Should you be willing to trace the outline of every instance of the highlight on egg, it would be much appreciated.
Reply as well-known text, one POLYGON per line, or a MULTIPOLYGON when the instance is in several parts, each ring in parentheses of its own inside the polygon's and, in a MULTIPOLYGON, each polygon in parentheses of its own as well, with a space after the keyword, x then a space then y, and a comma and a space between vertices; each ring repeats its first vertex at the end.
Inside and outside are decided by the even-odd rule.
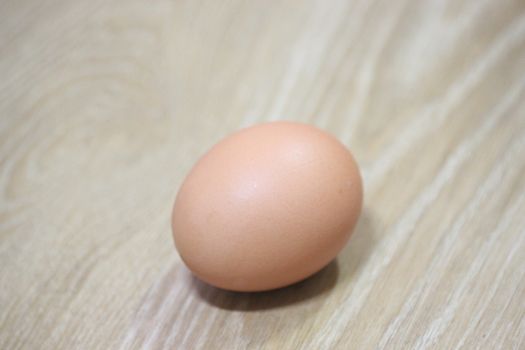
POLYGON ((172 217, 172 228, 175 245, 184 263, 200 279, 219 288, 236 291, 261 291, 283 287, 305 279, 320 270, 336 257, 348 240, 361 212, 363 197, 362 181, 357 164, 349 150, 333 136, 315 127, 306 124, 290 122, 272 122, 258 125, 240 130, 220 141, 198 160, 183 182, 176 197, 172 217))

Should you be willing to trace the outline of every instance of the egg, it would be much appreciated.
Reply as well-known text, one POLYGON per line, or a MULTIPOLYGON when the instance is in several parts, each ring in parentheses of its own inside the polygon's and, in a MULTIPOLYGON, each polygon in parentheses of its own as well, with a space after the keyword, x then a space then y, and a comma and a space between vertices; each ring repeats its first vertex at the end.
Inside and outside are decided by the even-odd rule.
POLYGON ((176 197, 172 217, 172 229, 176 248, 187 267, 200 279, 219 288, 236 291, 262 291, 286 286, 304 279, 320 270, 336 257, 348 240, 361 212, 363 192, 360 172, 352 155, 336 138, 317 128, 306 124, 289 122, 273 122, 258 125, 237 131, 214 146, 195 164, 183 182, 176 197))

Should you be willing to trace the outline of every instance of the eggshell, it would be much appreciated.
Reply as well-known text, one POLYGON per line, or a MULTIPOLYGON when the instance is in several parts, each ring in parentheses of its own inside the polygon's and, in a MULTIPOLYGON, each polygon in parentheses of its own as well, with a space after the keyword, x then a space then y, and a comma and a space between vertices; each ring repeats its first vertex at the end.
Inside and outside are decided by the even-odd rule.
POLYGON ((217 144, 197 162, 184 181, 177 196, 173 210, 172 225, 175 244, 182 259, 192 272, 207 283, 225 289, 239 291, 261 291, 285 286, 301 280, 317 272, 334 259, 349 238, 361 211, 363 194, 360 173, 352 155, 338 140, 317 128, 304 124, 288 122, 275 122, 258 125, 238 131, 217 144))

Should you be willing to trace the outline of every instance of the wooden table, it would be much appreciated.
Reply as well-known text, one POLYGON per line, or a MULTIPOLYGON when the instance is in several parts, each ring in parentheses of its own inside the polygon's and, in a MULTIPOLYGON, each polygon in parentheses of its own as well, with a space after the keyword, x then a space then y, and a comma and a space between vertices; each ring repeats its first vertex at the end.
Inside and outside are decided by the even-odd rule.
POLYGON ((525 349, 525 2, 521 0, 333 1, 136 1, 3 0, 0 13, 0 349, 525 349), (193 279, 174 250, 170 229, 170 209, 179 184, 196 159, 220 138, 241 127, 278 118, 312 123, 336 135, 356 154, 365 180, 365 209, 353 237, 336 261, 314 277, 291 287, 266 293, 241 294, 216 290, 193 279))

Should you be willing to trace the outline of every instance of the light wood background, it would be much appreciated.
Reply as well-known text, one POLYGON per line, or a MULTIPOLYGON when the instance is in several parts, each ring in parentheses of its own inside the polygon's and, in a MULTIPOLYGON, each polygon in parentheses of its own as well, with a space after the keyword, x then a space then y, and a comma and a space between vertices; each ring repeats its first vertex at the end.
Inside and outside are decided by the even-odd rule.
POLYGON ((0 11, 0 349, 525 349, 525 2, 521 0, 203 1, 137 1, 1 0, 0 11), (365 211, 347 248, 324 271, 297 285, 268 293, 240 294, 216 290, 192 279, 173 248, 169 224, 171 205, 180 182, 198 156, 226 134, 253 123, 281 118, 309 122, 333 133, 352 149, 362 168, 365 184, 365 211))

